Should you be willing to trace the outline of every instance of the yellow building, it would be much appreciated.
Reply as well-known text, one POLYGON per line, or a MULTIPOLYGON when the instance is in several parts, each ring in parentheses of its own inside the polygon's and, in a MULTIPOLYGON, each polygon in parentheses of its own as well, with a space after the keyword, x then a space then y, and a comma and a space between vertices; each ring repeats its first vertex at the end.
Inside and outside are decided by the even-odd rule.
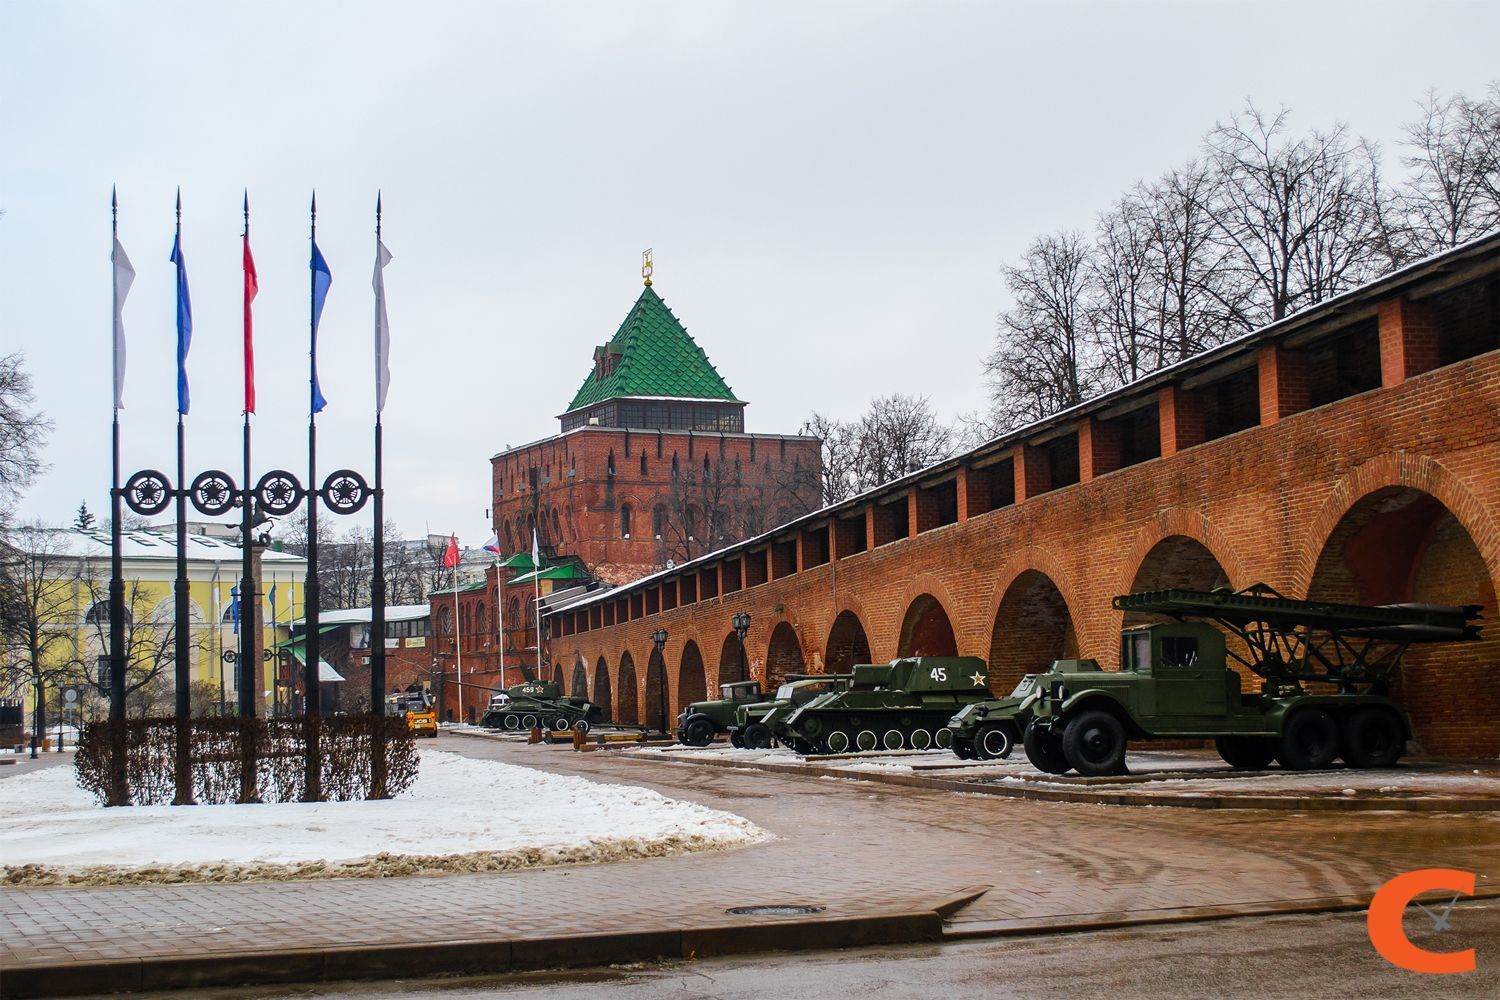
MULTIPOLYGON (((62 687, 72 686, 82 691, 82 718, 99 713, 105 702, 87 681, 99 681, 99 659, 107 651, 109 627, 110 536, 102 530, 30 529, 16 532, 14 558, 21 574, 30 581, 29 600, 41 634, 28 644, 22 635, 5 636, 6 668, 0 698, 23 703, 29 716, 34 704, 33 673, 25 662, 30 648, 40 648, 48 722, 55 722, 62 687)), ((196 713, 216 713, 222 705, 232 712, 237 701, 237 670, 224 654, 239 647, 235 594, 243 571, 238 536, 215 524, 192 524, 187 541, 191 669, 196 713)), ((171 714, 174 685, 174 584, 177 574, 175 527, 163 526, 123 533, 128 678, 138 689, 132 697, 152 714, 171 714)), ((270 548, 259 552, 260 597, 258 617, 265 649, 290 635, 290 622, 302 616, 306 558, 270 548)), ((274 708, 273 663, 261 662, 260 714, 271 714, 274 708)))

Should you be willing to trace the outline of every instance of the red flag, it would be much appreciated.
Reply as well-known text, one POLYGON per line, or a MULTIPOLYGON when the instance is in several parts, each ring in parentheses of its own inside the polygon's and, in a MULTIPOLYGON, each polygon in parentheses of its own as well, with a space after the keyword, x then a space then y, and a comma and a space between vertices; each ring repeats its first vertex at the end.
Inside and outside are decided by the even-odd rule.
POLYGON ((254 359, 252 327, 252 310, 251 305, 258 291, 257 275, 246 232, 243 239, 244 301, 244 347, 245 413, 255 413, 254 359))
POLYGON ((444 568, 451 568, 456 567, 460 561, 460 553, 456 540, 456 536, 450 535, 450 541, 444 555, 444 568))

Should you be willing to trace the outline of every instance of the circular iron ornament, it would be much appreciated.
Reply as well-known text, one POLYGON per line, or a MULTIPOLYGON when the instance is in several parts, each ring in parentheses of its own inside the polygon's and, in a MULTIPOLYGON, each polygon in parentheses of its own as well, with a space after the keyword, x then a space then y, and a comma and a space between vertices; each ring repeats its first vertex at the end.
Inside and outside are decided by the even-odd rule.
POLYGON ((264 649, 262 657, 264 661, 268 662, 272 659, 273 655, 272 650, 264 649))
POLYGON ((234 506, 236 489, 234 481, 228 474, 217 470, 210 470, 199 474, 193 481, 190 488, 190 497, 194 507, 205 516, 216 517, 225 513, 234 506))
POLYGON ((227 664, 232 664, 236 663, 238 659, 238 653, 234 650, 225 650, 221 655, 222 661, 227 664))
POLYGON ((343 469, 331 473, 325 481, 321 495, 327 506, 336 513, 347 515, 355 513, 361 510, 371 495, 371 491, 363 478, 356 470, 343 469))
POLYGON ((153 516, 160 513, 167 508, 172 498, 171 484, 163 473, 153 470, 143 470, 132 475, 126 484, 123 492, 125 501, 132 511, 142 516, 153 516))
POLYGON ((255 493, 262 511, 273 516, 284 516, 295 510, 301 504, 305 491, 292 473, 281 470, 273 470, 262 476, 257 485, 255 493))

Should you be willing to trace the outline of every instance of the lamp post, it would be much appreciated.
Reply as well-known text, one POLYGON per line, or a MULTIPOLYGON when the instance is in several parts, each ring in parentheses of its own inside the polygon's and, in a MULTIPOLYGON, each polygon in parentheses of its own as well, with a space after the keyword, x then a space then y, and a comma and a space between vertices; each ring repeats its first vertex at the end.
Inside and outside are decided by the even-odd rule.
POLYGON ((751 617, 748 613, 741 611, 732 616, 731 622, 738 639, 741 658, 741 676, 738 680, 743 681, 748 680, 748 667, 745 649, 745 639, 751 624, 751 617))
POLYGON ((664 735, 667 731, 667 684, 665 663, 663 649, 668 639, 668 631, 660 628, 651 634, 651 640, 656 650, 659 675, 659 729, 664 735))

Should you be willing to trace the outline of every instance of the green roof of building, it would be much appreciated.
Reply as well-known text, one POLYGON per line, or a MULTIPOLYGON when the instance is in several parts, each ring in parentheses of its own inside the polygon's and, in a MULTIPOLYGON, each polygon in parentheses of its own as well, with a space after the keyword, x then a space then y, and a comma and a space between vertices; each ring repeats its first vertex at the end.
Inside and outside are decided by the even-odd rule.
POLYGON ((597 377, 598 367, 590 373, 567 408, 568 413, 606 400, 624 397, 670 397, 692 399, 711 399, 740 402, 702 350, 655 291, 647 285, 614 336, 601 350, 619 357, 610 373, 602 378, 597 377))
MULTIPOLYGON (((456 589, 458 593, 467 593, 484 590, 488 585, 486 580, 482 580, 473 581, 459 585, 456 589)), ((433 590, 429 592, 429 597, 455 594, 455 588, 449 586, 449 588, 438 590, 433 590)))
POLYGON ((538 580, 563 580, 586 579, 588 574, 570 562, 560 565, 544 568, 538 571, 520 575, 507 582, 507 586, 518 584, 526 584, 538 580))

